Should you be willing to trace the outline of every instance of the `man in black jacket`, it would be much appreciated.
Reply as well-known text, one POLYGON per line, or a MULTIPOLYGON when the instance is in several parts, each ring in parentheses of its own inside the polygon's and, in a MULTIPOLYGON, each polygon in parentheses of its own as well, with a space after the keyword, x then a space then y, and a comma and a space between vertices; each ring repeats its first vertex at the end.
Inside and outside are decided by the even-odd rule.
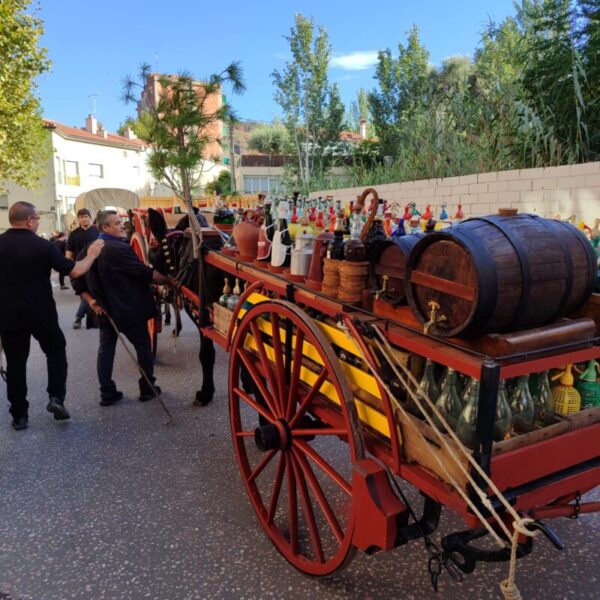
MULTIPOLYGON (((68 238, 66 246, 66 257, 75 260, 88 246, 92 242, 98 238, 99 234, 97 228, 93 225, 90 211, 86 208, 82 208, 77 211, 77 217, 79 226, 71 232, 68 238)), ((82 299, 76 313, 75 320, 73 324, 74 329, 81 329, 81 322, 87 311, 87 303, 82 299)), ((87 321, 89 330, 91 323, 90 315, 88 312, 88 317, 87 321)))
MULTIPOLYGON (((101 257, 83 280, 73 281, 73 287, 99 316, 99 345, 97 363, 97 370, 100 387, 101 405, 106 406, 112 405, 123 397, 122 392, 118 391, 112 377, 117 335, 107 317, 111 317, 118 328, 135 347, 139 364, 153 384, 153 358, 147 324, 148 320, 157 316, 157 310, 150 283, 171 285, 171 280, 141 262, 136 255, 124 236, 124 226, 116 211, 101 211, 97 216, 97 225, 100 232, 99 238, 106 243, 101 257)), ((139 381, 140 401, 150 400, 155 395, 143 376, 139 381)), ((155 387, 159 393, 161 388, 155 387)))
POLYGON ((40 218, 34 205, 27 202, 16 202, 9 210, 10 228, 0 236, 0 336, 7 361, 7 392, 14 430, 22 430, 28 427, 28 409, 26 377, 26 368, 30 347, 31 335, 37 340, 47 359, 49 402, 46 409, 58 420, 69 419, 69 414, 64 406, 67 372, 66 341, 60 328, 50 280, 51 269, 56 269, 60 274, 78 277, 85 273, 100 253, 104 242, 95 242, 89 247, 87 257, 77 263, 64 257, 54 244, 36 235, 40 218))

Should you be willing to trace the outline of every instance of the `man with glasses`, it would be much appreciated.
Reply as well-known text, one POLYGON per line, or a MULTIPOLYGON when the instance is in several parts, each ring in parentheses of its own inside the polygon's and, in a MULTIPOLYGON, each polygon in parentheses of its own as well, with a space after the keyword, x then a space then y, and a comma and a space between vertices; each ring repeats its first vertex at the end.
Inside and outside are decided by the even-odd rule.
POLYGON ((48 383, 47 390, 49 397, 47 408, 57 421, 69 419, 70 415, 64 406, 67 372, 66 341, 58 323, 58 318, 50 281, 51 269, 75 279, 86 273, 100 253, 104 243, 99 240, 90 245, 85 259, 75 262, 63 256, 54 244, 36 235, 40 218, 34 205, 27 202, 16 202, 9 210, 10 228, 0 236, 0 336, 7 363, 7 392, 14 430, 22 430, 28 427, 28 409, 26 377, 26 368, 32 334, 38 342, 47 359, 48 383))

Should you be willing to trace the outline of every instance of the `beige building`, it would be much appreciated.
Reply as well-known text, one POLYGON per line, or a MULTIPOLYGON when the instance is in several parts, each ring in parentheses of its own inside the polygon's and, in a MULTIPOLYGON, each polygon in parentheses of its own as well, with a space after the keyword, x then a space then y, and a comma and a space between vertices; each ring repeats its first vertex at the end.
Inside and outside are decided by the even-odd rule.
POLYGON ((74 216, 73 209, 76 199, 81 193, 100 188, 123 188, 141 195, 150 195, 156 185, 147 168, 147 146, 130 131, 125 136, 109 133, 93 116, 89 116, 83 129, 48 120, 44 123, 49 133, 52 147, 52 154, 47 161, 46 173, 36 190, 30 191, 12 182, 4 182, 0 187, 0 233, 8 227, 8 209, 15 201, 29 201, 37 206, 42 217, 39 233, 49 236, 53 230, 65 230, 68 219, 74 216))

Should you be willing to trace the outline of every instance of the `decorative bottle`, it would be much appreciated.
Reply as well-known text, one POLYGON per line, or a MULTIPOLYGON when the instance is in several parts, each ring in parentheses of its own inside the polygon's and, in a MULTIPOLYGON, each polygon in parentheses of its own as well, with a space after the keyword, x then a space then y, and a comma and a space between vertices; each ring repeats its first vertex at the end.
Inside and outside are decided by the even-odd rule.
POLYGON ((496 415, 494 425, 494 441, 501 441, 508 438, 510 436, 512 416, 509 404, 504 381, 499 383, 496 407, 496 415))
MULTIPOLYGON (((422 378, 419 383, 420 390, 434 403, 438 400, 440 392, 439 388, 435 380, 434 371, 434 364, 431 360, 427 358, 422 378)), ((420 418, 424 418, 420 410, 413 401, 409 400, 408 410, 416 416, 420 418)), ((427 405, 422 399, 421 402, 423 406, 427 407, 427 405)))
POLYGON ((228 301, 232 291, 229 283, 229 279, 225 276, 224 283, 223 292, 218 301, 221 306, 227 307, 228 301))
MULTIPOLYGON (((441 392, 435 404, 436 407, 451 428, 455 430, 462 411, 462 406, 456 390, 456 379, 457 375, 455 371, 449 368, 444 389, 441 392)), ((441 431, 446 429, 437 418, 434 414, 434 421, 441 431)))
POLYGON ((227 300, 227 308, 233 311, 235 308, 242 293, 239 278, 235 278, 235 285, 232 293, 227 300))
POLYGON ((277 268, 284 267, 288 267, 290 263, 290 253, 292 242, 288 227, 289 205, 287 201, 282 200, 279 204, 278 209, 278 227, 274 234, 271 251, 271 265, 277 268))
POLYGON ((271 198, 266 198, 264 205, 264 219, 259 232, 257 247, 257 261, 267 263, 270 261, 271 247, 273 235, 272 203, 271 198))
POLYGON ((464 408, 460 414, 456 427, 456 431, 457 435, 464 445, 470 448, 474 448, 476 444, 476 431, 478 410, 479 398, 479 390, 480 382, 473 379, 469 387, 469 391, 464 408))
POLYGON ((519 376, 517 384, 512 394, 509 402, 512 416, 512 428, 517 433, 527 433, 533 429, 534 415, 534 404, 528 386, 528 375, 519 376))
POLYGON ((534 422, 543 426, 554 422, 554 401, 550 385, 548 370, 537 374, 535 385, 530 385, 530 389, 534 405, 534 422))

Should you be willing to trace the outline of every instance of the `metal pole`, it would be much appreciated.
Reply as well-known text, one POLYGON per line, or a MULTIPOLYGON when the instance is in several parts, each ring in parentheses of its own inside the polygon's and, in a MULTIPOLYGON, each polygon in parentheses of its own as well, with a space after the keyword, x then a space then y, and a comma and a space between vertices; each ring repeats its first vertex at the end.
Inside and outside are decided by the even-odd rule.
POLYGON ((231 192, 234 193, 237 191, 236 175, 235 168, 235 154, 234 147, 233 132, 234 124, 232 120, 230 120, 229 125, 229 142, 231 161, 231 192))

